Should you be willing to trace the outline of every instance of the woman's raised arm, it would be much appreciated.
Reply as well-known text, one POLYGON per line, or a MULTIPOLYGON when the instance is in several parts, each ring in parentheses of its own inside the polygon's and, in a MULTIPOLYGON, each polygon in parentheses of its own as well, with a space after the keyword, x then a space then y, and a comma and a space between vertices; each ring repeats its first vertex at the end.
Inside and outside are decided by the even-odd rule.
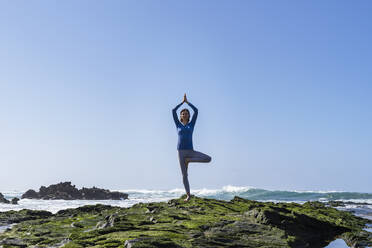
POLYGON ((173 117, 176 127, 177 127, 182 124, 180 122, 178 119, 177 114, 177 110, 183 103, 182 101, 181 103, 177 105, 173 110, 172 108, 172 113, 173 117))
POLYGON ((198 110, 194 105, 187 101, 188 105, 193 109, 194 113, 192 119, 190 123, 194 126, 198 115, 198 110))

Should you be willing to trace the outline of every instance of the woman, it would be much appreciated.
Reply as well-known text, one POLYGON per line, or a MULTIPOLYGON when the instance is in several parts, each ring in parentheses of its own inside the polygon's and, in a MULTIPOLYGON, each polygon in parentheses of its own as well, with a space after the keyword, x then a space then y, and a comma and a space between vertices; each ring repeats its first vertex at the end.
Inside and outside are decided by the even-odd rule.
POLYGON ((197 151, 193 151, 192 135, 197 117, 198 113, 198 109, 194 105, 187 101, 186 95, 185 93, 183 101, 175 107, 172 111, 173 117, 178 133, 178 143, 177 147, 179 160, 183 178, 183 182, 186 192, 187 196, 185 199, 187 202, 190 198, 190 190, 188 178, 188 162, 204 162, 206 163, 211 161, 211 157, 207 155, 197 151), (177 115, 177 109, 185 102, 193 109, 194 113, 191 122, 189 122, 190 114, 189 110, 185 109, 181 110, 180 115, 180 121, 178 120, 177 115))

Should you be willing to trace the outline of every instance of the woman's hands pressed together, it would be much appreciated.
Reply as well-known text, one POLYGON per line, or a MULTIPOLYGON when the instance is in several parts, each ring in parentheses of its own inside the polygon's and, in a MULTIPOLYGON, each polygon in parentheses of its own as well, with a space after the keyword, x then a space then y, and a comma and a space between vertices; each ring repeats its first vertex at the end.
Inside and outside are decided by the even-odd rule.
POLYGON ((188 103, 186 95, 186 93, 185 93, 183 98, 183 102, 181 103, 185 103, 184 102, 188 103))

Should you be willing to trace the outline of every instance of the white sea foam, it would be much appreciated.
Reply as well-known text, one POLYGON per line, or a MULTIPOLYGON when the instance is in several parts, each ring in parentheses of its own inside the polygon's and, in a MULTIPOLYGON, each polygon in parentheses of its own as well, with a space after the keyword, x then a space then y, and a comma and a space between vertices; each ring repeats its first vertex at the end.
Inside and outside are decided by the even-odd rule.
POLYGON ((199 196, 207 196, 214 195, 218 194, 221 190, 214 189, 210 189, 202 188, 204 189, 191 190, 191 194, 192 193, 199 196))
POLYGON ((348 191, 344 191, 328 190, 288 190, 289 192, 304 193, 317 193, 321 194, 336 193, 345 193, 348 191))
POLYGON ((224 191, 233 193, 238 192, 242 192, 247 191, 251 189, 254 189, 254 187, 248 186, 238 186, 226 185, 228 186, 223 186, 222 189, 224 191))
POLYGON ((372 199, 341 199, 338 201, 347 202, 359 203, 366 204, 372 204, 372 199))
MULTIPOLYGON (((205 188, 199 189, 193 189, 192 188, 191 193, 198 195, 212 195, 225 192, 234 193, 243 192, 254 188, 252 187, 244 187, 228 185, 227 186, 223 186, 222 189, 209 189, 205 188)), ((116 191, 128 193, 132 193, 151 194, 166 194, 168 193, 179 194, 181 195, 185 193, 185 190, 181 188, 174 188, 176 189, 165 190, 161 190, 141 189, 136 189, 114 190, 116 191)))

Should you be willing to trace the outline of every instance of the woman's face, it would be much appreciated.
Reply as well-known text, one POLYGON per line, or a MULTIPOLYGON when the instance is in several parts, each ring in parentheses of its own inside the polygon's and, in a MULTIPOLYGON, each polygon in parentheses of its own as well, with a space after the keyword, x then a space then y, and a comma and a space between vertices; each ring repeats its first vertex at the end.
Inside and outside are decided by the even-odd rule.
POLYGON ((189 115, 188 111, 184 111, 180 113, 180 119, 183 120, 187 120, 188 121, 190 116, 189 115))

